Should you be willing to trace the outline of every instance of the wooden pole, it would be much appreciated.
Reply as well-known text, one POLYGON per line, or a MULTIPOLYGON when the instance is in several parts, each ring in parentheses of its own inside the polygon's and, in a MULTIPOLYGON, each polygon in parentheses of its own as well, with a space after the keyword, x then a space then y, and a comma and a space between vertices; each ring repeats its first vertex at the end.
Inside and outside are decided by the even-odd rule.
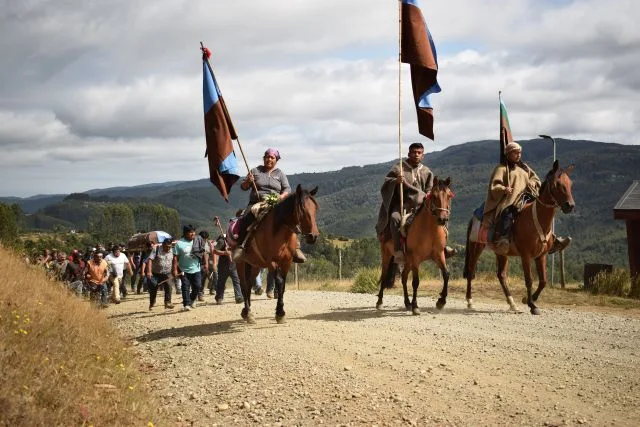
POLYGON ((339 250, 339 268, 338 272, 339 276, 339 281, 343 280, 342 279, 342 272, 341 274, 342 266, 342 252, 340 248, 339 250))
MULTIPOLYGON (((402 65, 401 67, 402 61, 401 59, 402 55, 402 0, 398 0, 399 20, 399 34, 398 41, 399 39, 398 62, 398 136, 399 168, 400 176, 403 177, 402 150, 402 65)), ((404 215, 403 184, 402 182, 400 185, 400 209, 401 215, 404 215)))
POLYGON ((561 288, 564 289, 566 284, 565 279, 565 271, 564 254, 564 250, 563 250, 559 252, 560 266, 560 278, 561 288))
MULTIPOLYGON (((203 54, 203 60, 205 60, 208 67, 210 71, 215 83, 215 76, 213 71, 212 66, 208 58, 205 53, 205 47, 203 43, 204 42, 200 42, 201 46, 201 50, 203 54)), ((250 169, 243 149, 240 141, 238 136, 236 141, 240 150, 244 163, 247 169, 248 174, 250 173, 251 169, 250 169)), ((227 117, 231 118, 228 110, 226 107, 225 103, 222 103, 222 106, 227 117)), ((255 182, 252 183, 257 196, 258 194, 258 190, 255 182)))

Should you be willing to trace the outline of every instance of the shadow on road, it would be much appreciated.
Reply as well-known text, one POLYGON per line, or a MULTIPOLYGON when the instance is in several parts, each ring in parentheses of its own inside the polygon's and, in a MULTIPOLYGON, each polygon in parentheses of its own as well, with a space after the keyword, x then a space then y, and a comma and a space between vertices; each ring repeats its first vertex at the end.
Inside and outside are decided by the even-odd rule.
MULTIPOLYGON (((374 307, 352 307, 350 308, 340 308, 332 309, 328 312, 312 314, 298 317, 296 319, 305 320, 340 321, 361 321, 373 318, 412 316, 411 311, 407 310, 403 307, 394 308, 394 307, 385 308, 378 310, 374 307)), ((423 315, 465 315, 470 316, 484 314, 495 314, 512 313, 507 311, 482 310, 462 308, 445 308, 439 311, 436 307, 420 308, 423 315)))
POLYGON ((184 337, 184 338, 208 336, 214 335, 225 334, 240 332, 246 329, 246 323, 241 320, 234 320, 221 322, 196 325, 192 325, 181 327, 164 329, 148 333, 135 338, 140 342, 148 342, 160 340, 167 338, 184 337))

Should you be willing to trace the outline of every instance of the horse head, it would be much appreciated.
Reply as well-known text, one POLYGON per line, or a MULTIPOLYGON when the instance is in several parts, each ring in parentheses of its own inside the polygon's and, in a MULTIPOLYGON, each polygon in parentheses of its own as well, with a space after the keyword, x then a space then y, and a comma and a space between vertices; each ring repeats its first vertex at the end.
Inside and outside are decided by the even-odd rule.
POLYGON ((545 191, 547 191, 552 205, 560 207, 563 213, 567 214, 573 211, 575 204, 572 193, 572 182, 569 175, 570 175, 574 168, 574 164, 569 165, 567 168, 563 169, 559 166, 558 160, 556 160, 553 165, 552 169, 548 173, 540 190, 540 197, 543 197, 545 191))
POLYGON ((433 186, 425 199, 426 206, 430 211, 432 215, 436 216, 439 225, 445 225, 449 219, 451 208, 451 201, 454 195, 450 188, 451 181, 449 176, 444 180, 438 180, 438 176, 434 177, 433 186))
POLYGON ((303 234, 307 243, 312 245, 316 240, 319 235, 319 231, 316 224, 316 216, 318 205, 314 197, 318 189, 317 185, 312 191, 303 190, 299 184, 296 189, 295 198, 296 196, 296 217, 301 230, 301 234, 303 234))

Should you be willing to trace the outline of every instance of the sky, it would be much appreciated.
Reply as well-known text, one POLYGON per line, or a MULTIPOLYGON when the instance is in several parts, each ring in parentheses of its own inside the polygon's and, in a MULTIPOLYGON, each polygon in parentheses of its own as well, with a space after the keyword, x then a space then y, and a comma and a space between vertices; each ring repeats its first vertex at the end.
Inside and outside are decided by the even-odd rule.
MULTIPOLYGON (((290 0, 286 1, 222 0, 60 0, 0 0, 0 196, 27 196, 209 177, 204 137, 200 40, 213 51, 212 64, 250 167, 259 165, 266 147, 279 148, 282 158, 277 165, 287 174, 336 170, 342 167, 385 162, 398 157, 398 4, 392 0, 290 0)), ((423 142, 428 153, 468 141, 498 138, 498 93, 501 89, 515 139, 529 139, 539 134, 640 145, 640 25, 640 2, 633 0, 422 0, 420 5, 438 50, 440 94, 433 95, 435 142, 418 135, 408 65, 402 65, 402 127, 404 152, 410 142, 423 142)), ((235 145, 241 172, 246 172, 239 148, 235 145)))

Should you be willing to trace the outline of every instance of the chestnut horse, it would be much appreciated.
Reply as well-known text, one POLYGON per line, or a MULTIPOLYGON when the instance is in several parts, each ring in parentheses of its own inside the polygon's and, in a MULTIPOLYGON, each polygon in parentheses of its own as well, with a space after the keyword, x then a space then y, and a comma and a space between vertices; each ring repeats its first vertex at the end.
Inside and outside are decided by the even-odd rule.
MULTIPOLYGON (((527 297, 523 299, 523 303, 528 305, 532 314, 536 315, 540 314, 540 310, 536 307, 535 302, 546 285, 546 256, 553 243, 551 232, 552 224, 556 209, 560 207, 563 213, 568 214, 574 209, 575 205, 572 194, 572 182, 569 176, 575 165, 568 166, 564 171, 556 160, 541 186, 539 196, 532 202, 526 205, 518 215, 512 227, 512 234, 509 252, 505 255, 496 254, 497 266, 497 276, 512 311, 518 311, 515 305, 507 284, 508 256, 520 256, 525 279, 525 284, 527 291, 527 297), (532 294, 532 278, 531 265, 533 259, 535 261, 539 282, 537 290, 532 294)), ((475 276, 476 265, 479 257, 487 244, 471 242, 469 238, 471 227, 471 221, 467 230, 465 262, 463 277, 467 279, 467 286, 466 297, 468 308, 472 308, 471 284, 475 276)))
MULTIPOLYGON (((403 287, 405 308, 412 311, 415 316, 420 314, 417 302, 417 292, 420 280, 419 275, 419 268, 421 263, 426 260, 433 260, 438 266, 442 274, 443 286, 441 293, 436 305, 438 309, 443 308, 446 303, 448 288, 449 273, 445 258, 445 249, 447 238, 447 232, 445 227, 449 219, 451 202, 453 194, 450 188, 450 178, 440 182, 435 176, 432 189, 424 199, 407 231, 405 255, 401 277, 403 287), (409 272, 412 274, 413 299, 409 302, 407 283, 409 272)), ((376 308, 381 309, 383 302, 383 293, 385 288, 392 288, 398 265, 394 261, 394 245, 392 239, 384 241, 384 236, 380 241, 382 268, 378 298, 376 308)))
POLYGON ((251 239, 246 247, 243 259, 236 263, 237 270, 244 300, 244 307, 241 313, 242 318, 251 323, 256 323, 251 308, 251 291, 257 276, 262 268, 267 268, 274 273, 277 294, 276 319, 278 323, 283 323, 285 318, 283 298, 287 274, 290 268, 297 245, 296 233, 300 230, 309 244, 315 243, 319 233, 316 224, 316 214, 318 205, 314 197, 317 191, 317 187, 310 191, 304 190, 298 185, 295 192, 277 204, 266 214, 261 223, 255 230, 251 239))

